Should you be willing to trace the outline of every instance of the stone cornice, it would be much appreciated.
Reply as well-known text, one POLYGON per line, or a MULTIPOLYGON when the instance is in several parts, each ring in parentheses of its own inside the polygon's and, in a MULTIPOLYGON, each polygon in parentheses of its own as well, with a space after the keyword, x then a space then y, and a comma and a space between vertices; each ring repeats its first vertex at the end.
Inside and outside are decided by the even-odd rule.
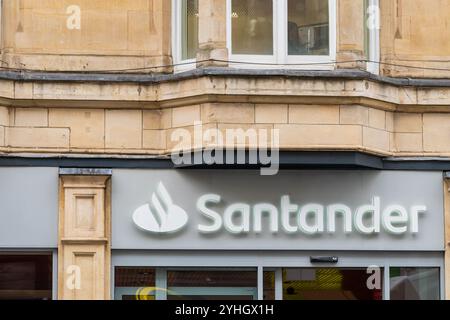
POLYGON ((227 68, 204 68, 177 74, 156 75, 146 74, 118 74, 23 72, 0 71, 0 103, 7 106, 30 107, 34 106, 57 107, 135 108, 139 109, 173 107, 212 102, 286 103, 293 104, 359 104, 385 110, 408 112, 450 112, 450 79, 409 79, 380 77, 363 71, 353 70, 318 71, 283 70, 242 70, 227 68))

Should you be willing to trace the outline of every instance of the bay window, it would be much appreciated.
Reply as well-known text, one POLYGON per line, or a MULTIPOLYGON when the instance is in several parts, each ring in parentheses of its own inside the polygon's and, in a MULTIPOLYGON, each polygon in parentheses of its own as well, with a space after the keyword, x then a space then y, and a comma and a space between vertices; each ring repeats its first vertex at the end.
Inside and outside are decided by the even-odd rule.
MULTIPOLYGON (((293 67, 312 69, 332 69, 336 53, 336 0, 227 0, 227 46, 229 50, 230 66, 247 67, 254 66, 260 68, 275 66, 289 65, 293 67)), ((199 0, 173 0, 173 51, 174 63, 183 65, 177 70, 194 68, 199 44, 199 0)))
POLYGON ((335 59, 336 43, 336 0, 228 0, 228 46, 230 50, 230 60, 242 63, 249 62, 249 66, 256 62, 260 69, 262 64, 297 65, 302 68, 309 67, 315 69, 329 68, 335 59))

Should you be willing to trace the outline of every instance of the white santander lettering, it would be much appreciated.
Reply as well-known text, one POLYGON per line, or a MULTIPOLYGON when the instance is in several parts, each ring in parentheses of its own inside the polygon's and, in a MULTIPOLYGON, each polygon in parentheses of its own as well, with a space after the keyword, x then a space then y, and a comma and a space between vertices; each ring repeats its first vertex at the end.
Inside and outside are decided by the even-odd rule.
POLYGON ((197 209, 202 213, 203 213, 206 218, 210 219, 213 223, 209 226, 201 225, 198 226, 198 230, 203 233, 214 233, 219 231, 222 227, 222 218, 220 214, 210 209, 205 205, 208 203, 212 203, 216 204, 220 203, 221 199, 220 195, 212 194, 208 194, 199 198, 197 202, 197 209))
POLYGON ((375 196, 370 204, 363 205, 357 208, 354 213, 349 207, 343 204, 332 204, 325 207, 320 204, 306 204, 302 206, 291 203, 290 197, 286 195, 281 197, 280 208, 270 203, 261 203, 253 205, 242 203, 229 204, 222 213, 212 209, 211 205, 219 205, 222 200, 220 196, 215 194, 208 194, 200 197, 197 202, 197 209, 205 218, 211 221, 210 225, 198 224, 198 230, 202 233, 217 233, 223 228, 233 234, 245 234, 251 232, 258 234, 262 233, 266 230, 276 234, 281 231, 288 234, 302 233, 308 235, 314 235, 326 233, 333 234, 339 231, 349 234, 355 231, 364 235, 378 234, 383 230, 388 233, 396 235, 401 235, 409 232, 414 234, 419 232, 419 217, 427 211, 426 206, 412 206, 409 211, 401 205, 388 205, 382 210, 380 197, 375 196), (340 223, 337 227, 338 218, 340 223))

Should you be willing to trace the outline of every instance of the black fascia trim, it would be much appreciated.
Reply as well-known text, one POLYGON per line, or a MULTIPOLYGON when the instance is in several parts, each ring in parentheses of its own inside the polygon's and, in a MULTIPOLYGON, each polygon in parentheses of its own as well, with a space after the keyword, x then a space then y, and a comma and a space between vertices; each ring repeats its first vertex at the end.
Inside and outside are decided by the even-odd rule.
POLYGON ((173 164, 170 160, 164 159, 130 159, 108 158, 69 158, 57 157, 53 158, 47 157, 42 158, 24 157, 0 157, 0 167, 48 167, 71 168, 84 168, 101 169, 124 168, 135 168, 168 169, 174 168, 173 164))
MULTIPOLYGON (((298 166, 307 167, 319 167, 319 168, 328 166, 337 167, 362 167, 376 169, 382 169, 383 167, 382 158, 357 152, 318 152, 320 151, 302 152, 286 151, 279 154, 279 164, 281 168, 286 168, 298 166)), ((174 166, 177 168, 218 168, 216 167, 225 168, 240 168, 238 167, 246 168, 250 167, 254 168, 258 168, 261 166, 249 163, 249 153, 245 152, 245 164, 237 164, 237 151, 234 151, 233 160, 234 158, 233 164, 215 165, 211 166, 203 163, 196 165, 195 158, 199 153, 194 153, 190 154, 190 164, 183 164, 174 166)), ((259 154, 257 154, 257 163, 261 163, 259 154)), ((200 159, 204 159, 202 155, 200 159)))
MULTIPOLYGON (((405 159, 385 158, 359 152, 323 152, 318 151, 314 152, 281 152, 279 156, 280 162, 279 166, 280 170, 295 169, 344 169, 391 170, 446 171, 450 172, 450 159, 405 159)), ((113 158, 91 157, 87 158, 79 157, 46 156, 44 157, 32 156, 25 157, 4 155, 0 157, 0 167, 46 167, 71 168, 84 169, 82 168, 97 169, 180 169, 186 170, 195 169, 258 169, 262 166, 247 163, 238 165, 208 165, 203 163, 198 165, 183 165, 177 166, 168 158, 113 158)), ((247 153, 245 158, 248 159, 247 153)))
MULTIPOLYGON (((103 168, 110 169, 114 168, 159 169, 257 169, 261 167, 259 164, 252 164, 248 162, 248 152, 246 152, 246 163, 233 165, 208 165, 204 163, 198 164, 176 166, 170 159, 120 158, 104 158, 98 157, 94 158, 70 157, 30 157, 8 156, 0 156, 0 167, 48 167, 71 168, 87 168, 98 169, 103 168)), ((279 165, 280 169, 296 169, 313 168, 322 169, 326 168, 339 169, 383 169, 383 162, 380 157, 354 152, 281 152, 279 156, 279 165)), ((237 157, 236 150, 233 156, 237 157)), ((192 160, 195 155, 191 154, 192 160)))
POLYGON ((450 171, 450 160, 405 160, 397 161, 399 160, 394 161, 385 159, 383 162, 383 170, 406 170, 429 171, 450 171))

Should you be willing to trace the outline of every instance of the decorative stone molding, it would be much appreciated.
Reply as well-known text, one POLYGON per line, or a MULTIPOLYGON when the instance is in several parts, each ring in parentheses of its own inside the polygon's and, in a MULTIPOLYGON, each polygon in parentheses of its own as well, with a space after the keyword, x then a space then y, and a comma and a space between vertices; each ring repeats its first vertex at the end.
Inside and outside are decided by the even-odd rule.
POLYGON ((108 300, 110 296, 110 182, 110 176, 84 176, 60 175, 59 241, 58 268, 58 298, 64 300, 108 300))

